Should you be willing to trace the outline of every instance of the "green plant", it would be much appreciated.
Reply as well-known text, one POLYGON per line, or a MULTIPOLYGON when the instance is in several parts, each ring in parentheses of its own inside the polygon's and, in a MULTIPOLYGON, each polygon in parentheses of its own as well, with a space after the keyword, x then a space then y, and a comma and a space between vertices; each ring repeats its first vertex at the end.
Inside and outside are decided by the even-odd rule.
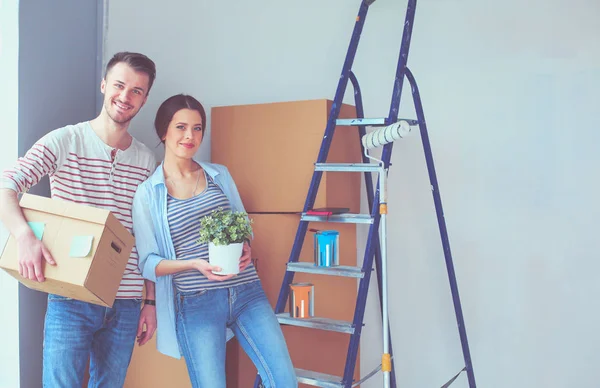
POLYGON ((200 219, 201 228, 199 233, 200 235, 198 243, 206 243, 211 242, 216 245, 228 245, 234 243, 244 242, 244 240, 250 238, 252 234, 252 230, 251 226, 252 222, 248 217, 247 213, 243 212, 233 212, 220 207, 212 211, 209 215, 205 216, 200 219))

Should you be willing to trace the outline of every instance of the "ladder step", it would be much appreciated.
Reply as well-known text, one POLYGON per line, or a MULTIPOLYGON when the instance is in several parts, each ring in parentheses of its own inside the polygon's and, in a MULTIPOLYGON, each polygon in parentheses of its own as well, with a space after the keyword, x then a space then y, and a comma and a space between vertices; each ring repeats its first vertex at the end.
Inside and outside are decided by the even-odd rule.
POLYGON ((336 276, 358 278, 364 278, 364 273, 361 267, 345 266, 339 266, 327 267, 317 266, 313 263, 307 262, 294 262, 290 263, 287 263, 287 270, 293 272, 297 272, 318 274, 336 276))
POLYGON ((315 171, 328 171, 351 172, 378 172, 380 167, 379 164, 373 163, 315 163, 315 171))
POLYGON ((301 217, 301 221, 324 222, 350 223, 359 224, 373 224, 373 217, 368 214, 361 214, 347 213, 337 214, 328 216, 310 215, 305 214, 307 213, 302 213, 301 217))
MULTIPOLYGON (((389 122, 388 118, 353 118, 349 119, 336 119, 336 125, 341 126, 388 126, 394 123, 389 122)), ((412 119, 407 119, 401 118, 396 121, 405 121, 411 126, 418 125, 418 120, 412 119)))
POLYGON ((353 334, 355 330, 351 321, 350 322, 319 317, 305 318, 292 318, 288 312, 276 314, 279 323, 287 325, 317 329, 322 330, 332 331, 350 334, 353 334))
POLYGON ((386 126, 388 122, 388 118, 353 118, 349 119, 336 119, 336 125, 341 126, 386 126))
POLYGON ((318 387, 329 388, 343 388, 342 379, 341 377, 318 372, 311 371, 298 368, 295 368, 295 372, 299 383, 318 387))

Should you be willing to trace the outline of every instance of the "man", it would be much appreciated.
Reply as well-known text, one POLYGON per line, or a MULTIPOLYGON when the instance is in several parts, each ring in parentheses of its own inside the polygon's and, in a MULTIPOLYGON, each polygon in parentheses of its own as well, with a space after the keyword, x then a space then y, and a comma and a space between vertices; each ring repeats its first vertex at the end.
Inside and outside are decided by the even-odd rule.
MULTIPOLYGON (((19 258, 19 273, 25 278, 41 282, 45 281, 42 263, 56 265, 50 253, 28 226, 18 202, 17 194, 26 191, 45 175, 49 175, 52 198, 71 201, 110 210, 128 230, 132 231, 131 209, 134 194, 138 185, 154 171, 156 164, 154 153, 128 133, 130 122, 145 103, 155 77, 155 63, 142 54, 122 52, 114 55, 108 64, 100 88, 105 98, 100 114, 93 120, 57 129, 44 136, 10 169, 4 171, 0 183, 0 219, 17 241, 19 258)), ((123 276, 113 307, 109 308, 50 294, 44 327, 43 386, 51 388, 61 387, 70 388, 82 386, 88 358, 90 362, 90 387, 122 387, 124 382, 136 337, 140 346, 144 344, 153 336, 156 326, 156 313, 154 303, 154 283, 146 281, 146 298, 141 309, 144 282, 137 265, 137 252, 134 248, 123 276)))

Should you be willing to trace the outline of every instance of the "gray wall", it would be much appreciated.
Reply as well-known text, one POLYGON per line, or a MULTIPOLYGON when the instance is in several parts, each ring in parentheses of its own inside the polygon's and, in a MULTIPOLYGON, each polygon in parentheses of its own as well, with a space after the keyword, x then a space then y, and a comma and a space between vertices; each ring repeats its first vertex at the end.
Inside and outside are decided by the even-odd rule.
MULTIPOLYGON (((93 1, 65 0, 49 2, 43 1, 21 0, 19 10, 19 124, 18 147, 20 157, 41 137, 53 129, 94 118, 97 113, 97 101, 99 92, 101 47, 98 32, 102 30, 99 25, 102 21, 102 7, 93 1)), ((19 292, 20 307, 19 312, 20 328, 21 388, 41 387, 43 323, 46 306, 46 294, 30 290, 21 285, 19 292)), ((49 197, 49 184, 47 177, 29 192, 49 197)))

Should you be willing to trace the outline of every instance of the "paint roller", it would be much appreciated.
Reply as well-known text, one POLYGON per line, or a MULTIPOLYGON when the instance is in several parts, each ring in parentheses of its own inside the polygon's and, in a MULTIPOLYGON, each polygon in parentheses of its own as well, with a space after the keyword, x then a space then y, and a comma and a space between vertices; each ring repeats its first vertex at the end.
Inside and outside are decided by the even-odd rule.
POLYGON ((392 142, 398 139, 403 138, 410 134, 411 130, 411 127, 407 121, 401 120, 391 125, 384 127, 378 129, 363 136, 361 140, 364 148, 369 149, 376 148, 392 142))

